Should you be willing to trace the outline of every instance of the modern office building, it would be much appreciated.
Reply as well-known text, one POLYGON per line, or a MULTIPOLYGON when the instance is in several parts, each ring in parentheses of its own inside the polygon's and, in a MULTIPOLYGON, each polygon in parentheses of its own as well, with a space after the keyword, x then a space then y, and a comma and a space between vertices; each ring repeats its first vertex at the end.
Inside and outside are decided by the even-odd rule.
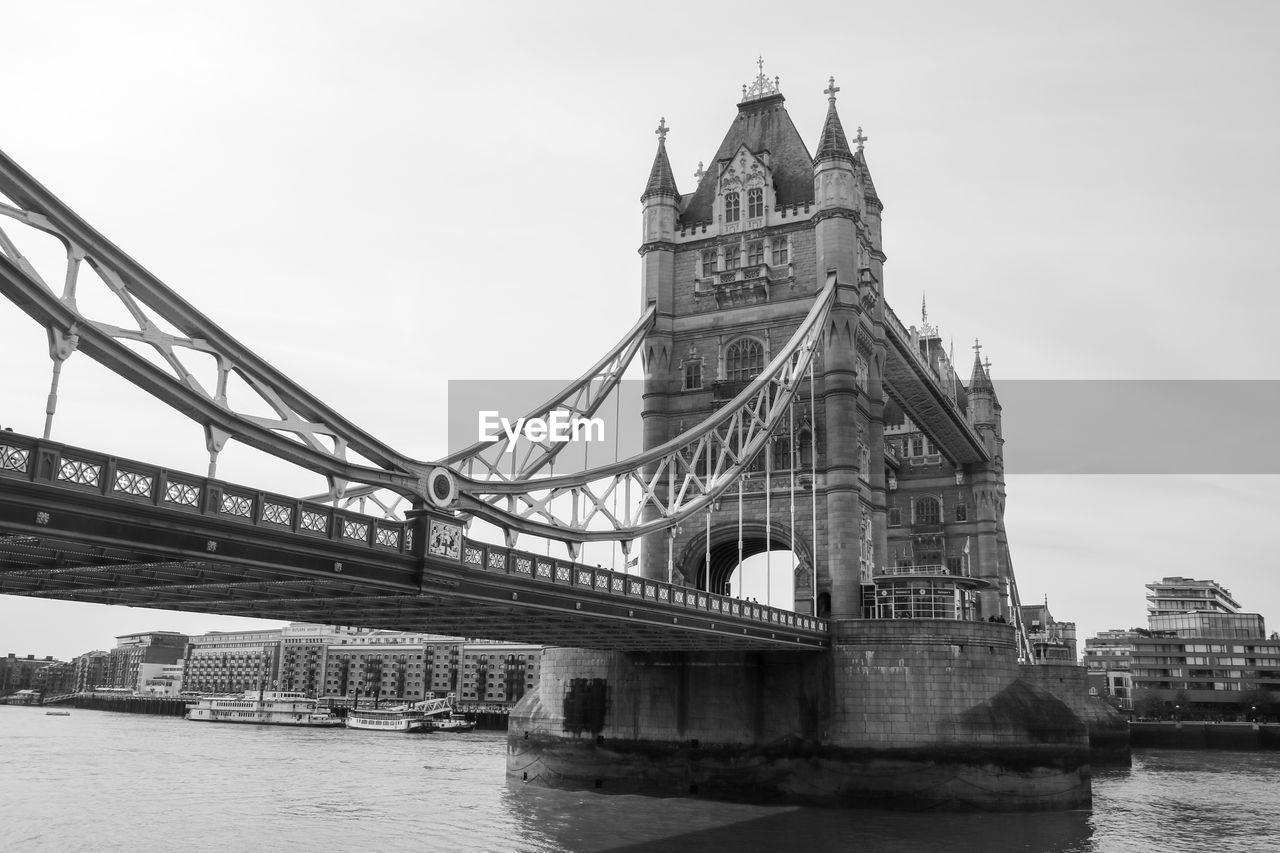
POLYGON ((1148 628, 1105 632, 1086 641, 1085 663, 1095 678, 1101 676, 1106 692, 1125 708, 1140 716, 1206 719, 1264 719, 1280 714, 1280 635, 1267 636, 1262 615, 1242 612, 1230 591, 1215 581, 1168 577, 1148 585, 1148 628))

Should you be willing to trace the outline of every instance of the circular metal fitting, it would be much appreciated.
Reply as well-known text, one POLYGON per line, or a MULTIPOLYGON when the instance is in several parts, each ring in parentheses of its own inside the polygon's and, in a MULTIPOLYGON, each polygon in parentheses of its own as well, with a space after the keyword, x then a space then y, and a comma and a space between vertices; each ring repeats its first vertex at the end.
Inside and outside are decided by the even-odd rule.
POLYGON ((452 507, 458 496, 458 485, 455 477, 449 469, 442 467, 436 467, 429 474, 427 478, 427 489, 429 498, 436 507, 443 509, 452 507))

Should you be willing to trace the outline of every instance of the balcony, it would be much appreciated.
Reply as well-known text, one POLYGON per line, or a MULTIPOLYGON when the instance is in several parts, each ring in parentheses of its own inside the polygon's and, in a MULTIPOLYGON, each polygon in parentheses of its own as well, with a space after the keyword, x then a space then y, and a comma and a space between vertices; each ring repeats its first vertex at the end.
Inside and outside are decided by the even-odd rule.
POLYGON ((789 264, 772 267, 764 263, 757 263, 734 269, 720 271, 695 279, 694 296, 699 297, 714 296, 718 308, 765 303, 769 301, 769 284, 794 283, 795 279, 793 266, 789 264))

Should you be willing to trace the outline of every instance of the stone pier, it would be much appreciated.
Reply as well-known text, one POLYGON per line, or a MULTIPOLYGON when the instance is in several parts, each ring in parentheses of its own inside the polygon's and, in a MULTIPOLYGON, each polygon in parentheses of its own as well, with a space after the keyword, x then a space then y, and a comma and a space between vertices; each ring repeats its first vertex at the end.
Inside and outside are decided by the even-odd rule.
POLYGON ((868 806, 1003 810, 1039 810, 1087 807, 1090 802, 1090 721, 1070 668, 1037 669, 1017 663, 1012 626, 997 623, 906 619, 898 620, 850 620, 837 624, 835 647, 828 653, 616 653, 569 649, 546 650, 538 689, 525 697, 511 715, 507 772, 513 780, 555 787, 626 793, 849 807, 868 806))

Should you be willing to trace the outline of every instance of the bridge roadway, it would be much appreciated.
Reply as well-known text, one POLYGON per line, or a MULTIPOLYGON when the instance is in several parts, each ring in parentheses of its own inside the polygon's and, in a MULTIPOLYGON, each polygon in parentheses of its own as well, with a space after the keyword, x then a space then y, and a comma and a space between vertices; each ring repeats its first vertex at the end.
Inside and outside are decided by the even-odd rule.
POLYGON ((830 646, 828 623, 801 614, 465 538, 455 518, 418 512, 406 521, 387 520, 9 432, 0 432, 0 594, 443 634, 606 650, 771 650, 822 651, 830 646))

